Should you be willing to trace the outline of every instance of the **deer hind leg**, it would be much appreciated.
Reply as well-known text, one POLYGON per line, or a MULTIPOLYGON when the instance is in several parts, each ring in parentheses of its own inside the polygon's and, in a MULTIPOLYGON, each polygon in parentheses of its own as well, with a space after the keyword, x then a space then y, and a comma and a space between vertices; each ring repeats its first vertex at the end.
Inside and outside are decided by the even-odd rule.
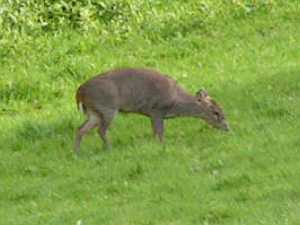
POLYGON ((88 118, 78 129, 76 135, 75 144, 74 149, 76 154, 77 153, 78 155, 80 148, 80 144, 83 136, 87 134, 90 130, 98 126, 100 120, 99 116, 94 113, 88 112, 88 118))
POLYGON ((111 144, 107 137, 107 132, 110 125, 113 119, 117 113, 117 110, 102 110, 101 116, 101 120, 98 127, 98 133, 103 142, 105 148, 107 149, 111 149, 111 144))

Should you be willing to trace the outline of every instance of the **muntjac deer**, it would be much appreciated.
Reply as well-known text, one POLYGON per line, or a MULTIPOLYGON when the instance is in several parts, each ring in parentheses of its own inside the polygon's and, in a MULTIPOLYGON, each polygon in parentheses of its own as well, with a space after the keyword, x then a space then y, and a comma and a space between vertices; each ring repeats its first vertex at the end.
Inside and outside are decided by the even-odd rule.
POLYGON ((163 123, 164 119, 178 117, 194 117, 202 119, 214 127, 224 130, 229 130, 229 126, 226 120, 222 109, 204 90, 200 90, 194 96, 188 93, 171 78, 156 71, 147 69, 120 69, 106 72, 95 77, 82 84, 78 89, 76 95, 76 99, 79 109, 87 115, 87 119, 77 131, 75 143, 75 152, 79 153, 81 139, 88 131, 94 128, 98 128, 98 132, 106 147, 111 147, 106 135, 111 122, 118 112, 129 112, 142 114, 151 118, 154 136, 158 136, 159 140, 163 143, 163 137, 164 127, 163 123))

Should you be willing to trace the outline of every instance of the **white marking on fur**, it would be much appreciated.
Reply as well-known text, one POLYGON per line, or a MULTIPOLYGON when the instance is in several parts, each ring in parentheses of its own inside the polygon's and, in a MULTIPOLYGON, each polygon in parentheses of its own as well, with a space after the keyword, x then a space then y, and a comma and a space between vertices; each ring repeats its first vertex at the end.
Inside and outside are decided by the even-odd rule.
POLYGON ((81 113, 84 113, 84 110, 82 102, 79 102, 79 109, 81 113))

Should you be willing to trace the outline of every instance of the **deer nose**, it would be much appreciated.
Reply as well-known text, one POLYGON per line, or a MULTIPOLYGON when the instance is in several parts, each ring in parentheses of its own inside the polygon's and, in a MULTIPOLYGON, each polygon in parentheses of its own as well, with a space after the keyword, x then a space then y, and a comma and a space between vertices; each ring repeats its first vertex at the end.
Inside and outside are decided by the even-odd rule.
POLYGON ((222 127, 224 131, 230 131, 231 130, 229 124, 226 122, 224 122, 223 127, 222 127))

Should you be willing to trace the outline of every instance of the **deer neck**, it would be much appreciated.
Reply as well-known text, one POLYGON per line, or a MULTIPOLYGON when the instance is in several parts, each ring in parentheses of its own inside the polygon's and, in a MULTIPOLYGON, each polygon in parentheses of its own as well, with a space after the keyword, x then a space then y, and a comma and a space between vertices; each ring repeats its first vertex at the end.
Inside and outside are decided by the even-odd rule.
POLYGON ((195 97, 191 95, 183 95, 185 96, 180 96, 180 98, 177 98, 173 105, 167 113, 166 116, 167 118, 178 117, 199 117, 200 111, 199 106, 195 97))

